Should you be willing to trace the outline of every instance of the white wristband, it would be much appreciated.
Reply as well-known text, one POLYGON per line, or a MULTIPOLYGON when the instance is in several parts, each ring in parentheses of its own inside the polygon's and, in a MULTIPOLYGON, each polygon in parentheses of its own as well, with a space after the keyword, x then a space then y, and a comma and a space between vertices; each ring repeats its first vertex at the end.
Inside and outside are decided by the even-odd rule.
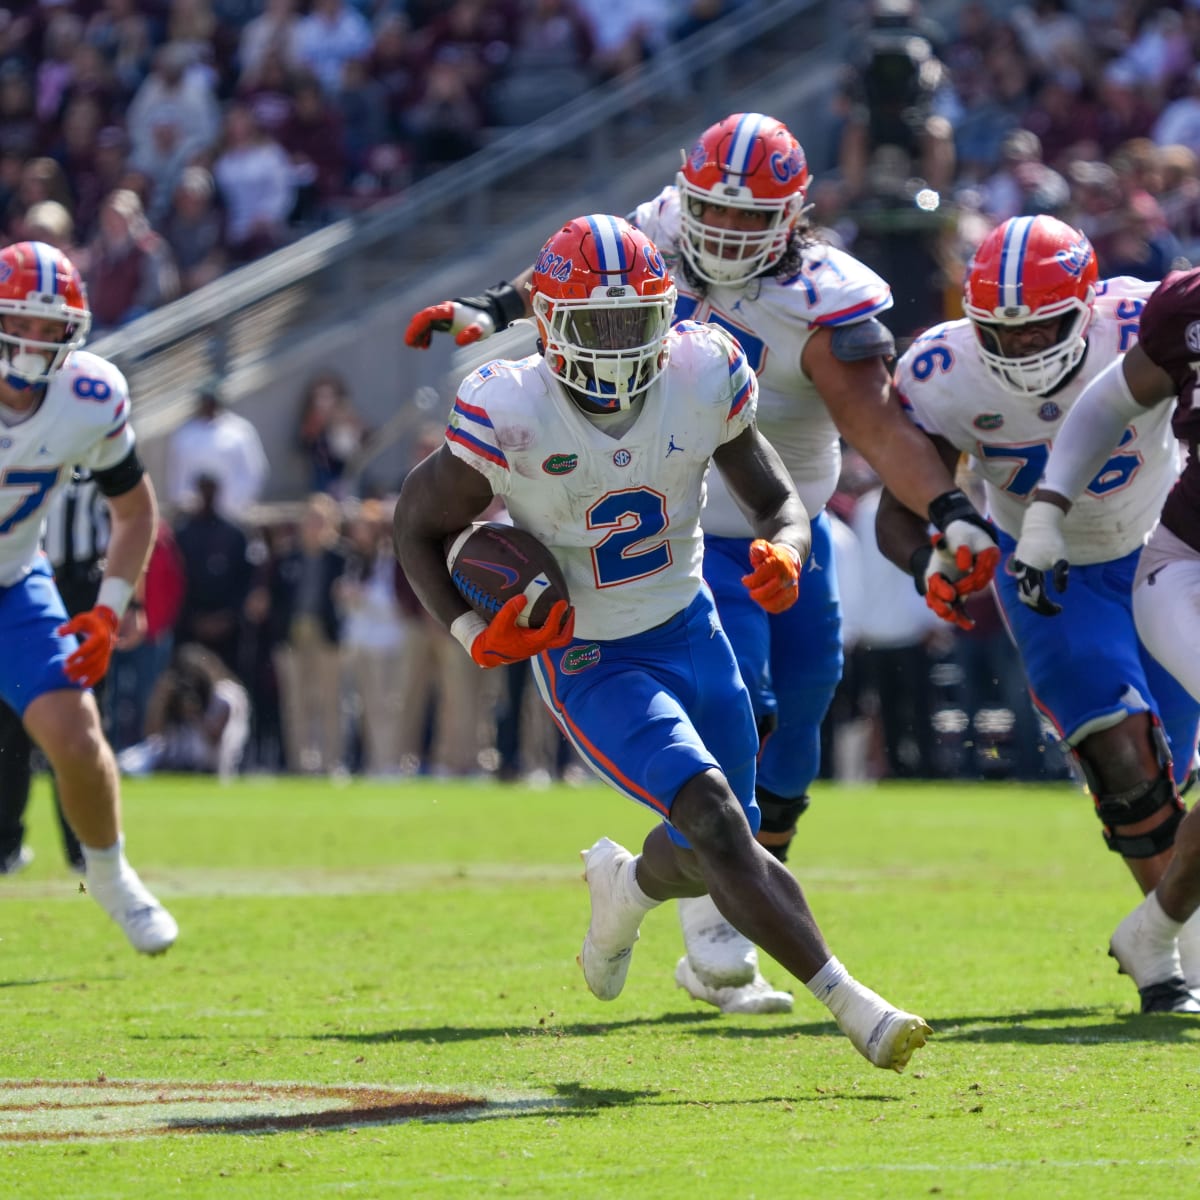
POLYGON ((96 607, 103 606, 110 608, 116 615, 120 619, 124 614, 132 597, 133 585, 121 577, 106 577, 101 582, 96 601, 96 607))
POLYGON ((474 641, 487 627, 487 623, 475 611, 469 611, 455 619, 449 628, 449 632, 463 647, 470 655, 474 641))

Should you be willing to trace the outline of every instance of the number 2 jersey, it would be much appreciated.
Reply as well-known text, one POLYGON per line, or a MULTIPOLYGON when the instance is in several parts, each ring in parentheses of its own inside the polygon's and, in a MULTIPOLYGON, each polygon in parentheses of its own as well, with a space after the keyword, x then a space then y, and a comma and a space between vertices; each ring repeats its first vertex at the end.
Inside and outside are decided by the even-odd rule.
MULTIPOLYGON (((1142 310, 1155 284, 1121 276, 1099 283, 1087 351, 1079 369, 1066 385, 1047 396, 1018 396, 1006 390, 990 374, 977 351, 976 333, 967 318, 938 325, 915 340, 896 368, 896 382, 902 401, 918 425, 971 456, 971 469, 984 481, 989 513, 1001 530, 1018 539, 1025 509, 1042 476, 1054 437, 1086 384, 1136 342, 1142 310)), ((1167 405, 1133 421, 1110 457, 1077 500, 1062 526, 1071 563, 1086 564, 1120 559, 1140 547, 1157 520, 1164 499, 1178 472, 1177 449, 1167 405)))
POLYGON ((563 570, 576 614, 575 637, 610 641, 651 629, 689 606, 700 586, 703 545, 699 524, 709 460, 716 449, 743 432, 754 420, 757 384, 741 349, 720 328, 682 321, 667 336, 669 359, 663 372, 626 417, 635 417, 616 438, 573 404, 541 356, 489 362, 462 381, 445 436, 451 451, 484 475, 496 495, 503 497, 514 524, 532 533, 551 549, 563 570))
MULTIPOLYGON (((800 367, 807 339, 819 328, 835 328, 863 321, 892 307, 890 286, 866 266, 834 246, 818 243, 805 248, 800 271, 793 277, 767 276, 746 287, 710 286, 702 297, 693 291, 680 267, 679 191, 671 185, 635 210, 629 219, 655 242, 672 272, 679 292, 675 317, 714 323, 734 334, 759 382, 758 427, 779 453, 810 516, 820 513, 836 487, 841 465, 839 433, 817 389, 800 367)), ((727 537, 750 537, 750 527, 720 477, 712 478, 703 523, 706 533, 727 537)))
POLYGON ((134 446, 134 436, 129 423, 129 397, 126 379, 114 365, 88 351, 76 350, 50 381, 38 411, 17 425, 0 424, 0 586, 11 586, 25 577, 37 559, 42 526, 50 498, 68 483, 75 464, 97 471, 107 470, 124 460, 134 446))

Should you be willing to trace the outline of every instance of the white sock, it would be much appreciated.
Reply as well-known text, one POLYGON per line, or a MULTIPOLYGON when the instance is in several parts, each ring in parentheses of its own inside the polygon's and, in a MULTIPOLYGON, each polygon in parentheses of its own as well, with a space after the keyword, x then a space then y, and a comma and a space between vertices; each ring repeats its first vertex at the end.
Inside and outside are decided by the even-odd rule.
POLYGON ((110 846, 102 849, 80 844, 85 861, 87 873, 94 879, 111 879, 120 874, 124 866, 124 838, 120 835, 116 842, 110 846))
POLYGON ((836 1016, 841 1016, 864 989, 849 973, 836 957, 831 956, 819 972, 806 983, 808 990, 836 1016))
POLYGON ((1156 891, 1150 893, 1143 903, 1143 917, 1141 930, 1142 934, 1154 942, 1165 945, 1175 941, 1183 927, 1184 923, 1173 919, 1163 910, 1156 891))
POLYGON ((651 898, 643 890, 637 880, 636 869, 641 856, 639 855, 631 859, 626 866, 623 873, 624 889, 626 895, 630 902, 646 911, 658 906, 662 901, 651 898))

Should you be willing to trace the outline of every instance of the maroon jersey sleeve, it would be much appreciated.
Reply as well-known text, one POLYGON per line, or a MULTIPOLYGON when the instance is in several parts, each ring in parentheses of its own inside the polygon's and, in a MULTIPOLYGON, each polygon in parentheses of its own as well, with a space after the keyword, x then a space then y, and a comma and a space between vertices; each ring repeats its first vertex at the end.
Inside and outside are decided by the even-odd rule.
POLYGON ((1200 379, 1200 269, 1170 273, 1150 297, 1141 316, 1139 339, 1142 349, 1153 362, 1169 374, 1175 385, 1178 397, 1172 419, 1173 433, 1189 450, 1188 459, 1182 475, 1167 498, 1162 515, 1163 523, 1170 531, 1200 551, 1200 393, 1196 390, 1200 379))

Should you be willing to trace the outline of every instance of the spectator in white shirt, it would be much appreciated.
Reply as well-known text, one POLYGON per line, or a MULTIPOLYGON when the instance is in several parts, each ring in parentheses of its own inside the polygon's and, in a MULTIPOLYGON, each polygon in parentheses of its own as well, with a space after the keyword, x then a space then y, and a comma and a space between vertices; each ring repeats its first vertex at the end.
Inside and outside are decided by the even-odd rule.
POLYGON ((215 479, 219 486, 217 506, 219 514, 235 522, 243 519, 247 509, 261 497, 269 471, 269 464, 257 431, 250 421, 224 407, 217 389, 207 388, 200 392, 196 414, 175 431, 168 444, 165 493, 169 504, 177 511, 194 506, 198 498, 193 485, 197 478, 206 476, 215 479))
POLYGON ((291 162, 282 147, 262 131, 252 111, 245 105, 234 103, 227 110, 223 146, 212 170, 226 211, 226 243, 232 257, 236 262, 248 262, 279 247, 286 239, 287 219, 295 204, 295 189, 291 162))

